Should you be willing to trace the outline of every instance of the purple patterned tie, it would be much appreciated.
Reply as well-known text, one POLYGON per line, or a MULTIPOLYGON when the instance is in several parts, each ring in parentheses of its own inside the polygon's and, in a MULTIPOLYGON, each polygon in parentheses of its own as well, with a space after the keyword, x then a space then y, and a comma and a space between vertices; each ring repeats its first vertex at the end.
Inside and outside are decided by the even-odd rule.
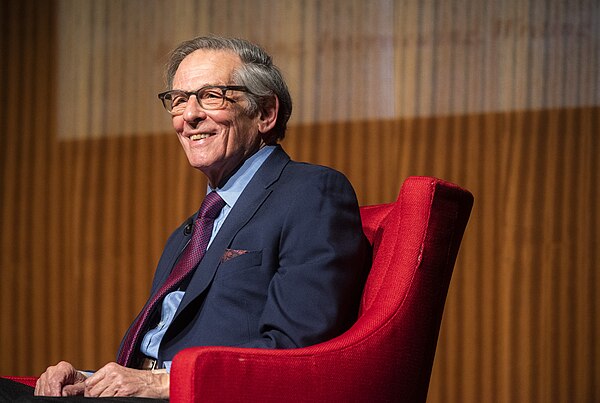
POLYGON ((200 208, 199 213, 194 225, 191 241, 185 249, 181 257, 165 282, 159 290, 146 305, 126 335, 119 353, 117 361, 120 365, 127 366, 131 365, 135 349, 142 335, 148 320, 157 305, 168 293, 173 291, 193 270, 198 264, 204 255, 209 241, 211 237, 214 220, 219 214, 225 203, 217 193, 213 191, 206 196, 200 208))

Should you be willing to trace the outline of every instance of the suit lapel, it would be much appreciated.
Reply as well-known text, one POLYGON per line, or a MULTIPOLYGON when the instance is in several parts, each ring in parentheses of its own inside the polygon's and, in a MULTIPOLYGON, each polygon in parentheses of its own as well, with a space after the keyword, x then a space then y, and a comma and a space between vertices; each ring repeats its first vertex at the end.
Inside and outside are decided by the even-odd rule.
POLYGON ((186 220, 185 224, 181 226, 178 230, 177 238, 174 241, 173 251, 164 263, 159 264, 156 275, 148 302, 154 294, 159 290, 166 280, 183 251, 191 239, 191 231, 188 232, 187 228, 193 223, 197 215, 197 213, 186 220))
POLYGON ((183 298, 176 313, 174 321, 181 312, 196 298, 206 290, 214 277, 221 258, 225 250, 231 243, 237 233, 252 217, 258 209, 264 202, 272 191, 271 187, 279 178, 283 169, 290 159, 288 155, 278 146, 262 165, 244 190, 233 208, 230 212, 193 275, 183 298))

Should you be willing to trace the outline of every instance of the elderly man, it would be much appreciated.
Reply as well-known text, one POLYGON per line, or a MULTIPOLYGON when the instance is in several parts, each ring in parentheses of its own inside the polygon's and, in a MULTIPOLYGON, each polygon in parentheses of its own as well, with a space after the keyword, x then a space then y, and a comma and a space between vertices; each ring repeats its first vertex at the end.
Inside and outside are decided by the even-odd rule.
POLYGON ((190 164, 207 176, 209 188, 201 209, 171 234, 157 268, 149 300, 124 337, 117 360, 92 373, 78 372, 72 364, 62 362, 42 374, 35 389, 35 395, 56 396, 84 395, 94 397, 134 396, 167 399, 169 395, 169 372, 171 360, 182 349, 193 346, 220 345, 260 348, 293 348, 311 345, 334 337, 349 327, 355 318, 368 259, 368 246, 363 235, 356 196, 350 184, 342 174, 328 168, 292 161, 278 144, 284 136, 292 105, 287 86, 270 56, 259 47, 244 40, 210 36, 196 38, 181 44, 171 55, 167 71, 168 91, 159 94, 190 164))

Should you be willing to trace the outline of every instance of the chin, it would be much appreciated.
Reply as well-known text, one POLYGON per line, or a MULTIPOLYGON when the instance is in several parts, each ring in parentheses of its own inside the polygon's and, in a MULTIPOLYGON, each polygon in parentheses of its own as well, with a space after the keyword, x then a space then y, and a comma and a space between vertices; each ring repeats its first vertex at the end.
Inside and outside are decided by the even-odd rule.
POLYGON ((208 165, 206 164, 194 161, 188 161, 191 167, 201 171, 204 172, 208 167, 208 165))
POLYGON ((195 168, 199 169, 208 167, 209 166, 215 162, 212 159, 206 158, 207 156, 199 153, 189 152, 190 153, 186 153, 186 156, 190 165, 195 168))

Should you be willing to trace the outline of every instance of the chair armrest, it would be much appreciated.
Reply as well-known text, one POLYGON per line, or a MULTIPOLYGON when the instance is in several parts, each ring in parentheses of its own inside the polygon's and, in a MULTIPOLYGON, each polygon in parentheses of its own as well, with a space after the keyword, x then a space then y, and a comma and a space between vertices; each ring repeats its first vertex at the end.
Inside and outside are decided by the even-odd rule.
POLYGON ((171 371, 171 385, 170 396, 171 402, 235 402, 239 401, 250 402, 279 401, 292 398, 294 402, 303 402, 326 401, 328 396, 340 401, 358 401, 347 384, 342 390, 335 388, 337 378, 352 379, 347 371, 341 371, 344 365, 339 354, 320 354, 322 350, 314 347, 286 350, 274 350, 219 347, 197 347, 184 350, 175 357, 171 371), (327 386, 321 381, 327 377, 327 386))

